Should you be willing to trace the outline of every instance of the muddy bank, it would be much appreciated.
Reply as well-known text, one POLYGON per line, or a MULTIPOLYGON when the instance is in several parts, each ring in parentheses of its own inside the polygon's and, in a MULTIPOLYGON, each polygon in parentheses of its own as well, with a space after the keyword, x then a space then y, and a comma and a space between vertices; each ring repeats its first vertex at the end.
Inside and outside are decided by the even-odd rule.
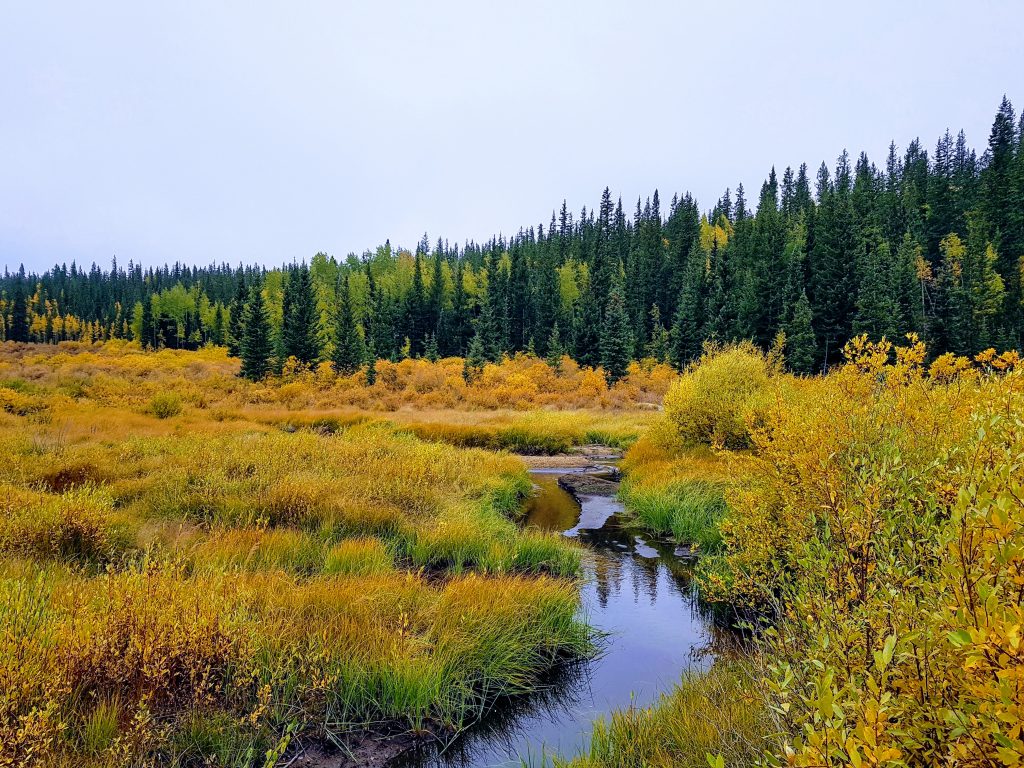
POLYGON ((388 736, 367 734, 352 738, 342 751, 330 746, 312 745, 304 748, 298 753, 280 763, 278 768, 387 768, 395 763, 399 758, 421 746, 426 739, 407 734, 388 736))
POLYGON ((550 456, 540 455, 518 455, 530 470, 543 470, 572 469, 599 472, 608 469, 597 462, 617 461, 622 458, 624 452, 610 446, 599 444, 589 444, 575 447, 569 453, 550 456))
POLYGON ((619 483, 612 473, 605 477, 587 473, 561 475, 558 479, 558 485, 578 499, 583 496, 613 497, 618 493, 619 483))

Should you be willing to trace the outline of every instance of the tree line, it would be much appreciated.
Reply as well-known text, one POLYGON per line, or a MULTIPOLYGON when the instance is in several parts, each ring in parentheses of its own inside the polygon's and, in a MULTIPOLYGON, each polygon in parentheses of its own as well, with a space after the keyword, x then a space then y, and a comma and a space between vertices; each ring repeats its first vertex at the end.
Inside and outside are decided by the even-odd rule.
POLYGON ((339 260, 319 252, 309 262, 272 269, 226 265, 143 267, 55 267, 41 274, 5 273, 0 282, 0 334, 6 340, 52 342, 68 339, 133 338, 148 347, 195 348, 205 344, 225 345, 243 360, 243 373, 256 379, 283 367, 289 359, 306 366, 330 360, 340 372, 352 372, 379 358, 463 356, 470 368, 515 352, 533 352, 556 362, 564 353, 617 379, 633 358, 652 357, 682 366, 699 355, 704 341, 750 339, 764 347, 783 342, 788 365, 797 372, 814 372, 836 360, 846 339, 862 332, 875 339, 917 332, 934 350, 973 354, 989 347, 1020 348, 1024 323, 1024 114, 1018 122, 1009 99, 1003 99, 980 157, 962 134, 944 133, 930 153, 917 139, 901 154, 893 143, 881 168, 862 153, 854 160, 845 150, 831 166, 772 169, 752 203, 741 183, 703 213, 692 195, 673 196, 665 211, 658 191, 628 212, 606 187, 597 206, 573 214, 564 201, 548 223, 460 246, 426 236, 411 250, 384 246, 339 260))

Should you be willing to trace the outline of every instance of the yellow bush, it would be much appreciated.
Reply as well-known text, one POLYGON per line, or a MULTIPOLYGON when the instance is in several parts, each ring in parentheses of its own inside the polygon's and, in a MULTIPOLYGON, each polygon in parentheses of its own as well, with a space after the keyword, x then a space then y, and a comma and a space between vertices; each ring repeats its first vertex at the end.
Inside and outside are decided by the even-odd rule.
POLYGON ((169 418, 181 414, 182 406, 181 398, 175 393, 167 392, 163 392, 156 395, 150 400, 149 407, 151 413, 158 418, 163 419, 169 418))
POLYGON ((744 448, 750 445, 752 428, 760 423, 768 406, 772 379, 778 376, 776 363, 748 341, 728 347, 708 347, 700 359, 672 384, 665 397, 664 412, 683 441, 696 444, 744 448))
POLYGON ((961 358, 943 357, 926 366, 924 346, 914 338, 903 348, 858 338, 847 347, 848 363, 771 412, 764 429, 754 432, 759 482, 736 493, 730 501, 735 510, 723 528, 729 555, 703 573, 706 593, 769 613, 777 619, 762 645, 775 664, 771 676, 773 704, 788 722, 790 765, 1016 765, 1024 758, 1021 719, 1024 704, 1021 587, 1024 581, 1024 377, 1021 372, 985 373, 961 358))

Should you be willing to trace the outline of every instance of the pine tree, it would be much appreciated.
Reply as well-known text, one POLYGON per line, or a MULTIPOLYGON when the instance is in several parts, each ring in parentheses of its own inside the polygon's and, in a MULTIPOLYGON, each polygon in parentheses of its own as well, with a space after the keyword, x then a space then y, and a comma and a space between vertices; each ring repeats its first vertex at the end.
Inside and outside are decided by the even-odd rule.
POLYGON ((422 267, 421 251, 417 251, 415 258, 412 289, 407 297, 406 308, 406 334, 410 344, 409 356, 418 357, 422 352, 427 330, 425 326, 427 309, 422 267))
POLYGON ((612 283, 604 315, 604 320, 601 326, 600 342, 601 364, 610 383, 617 381, 625 375, 633 352, 633 342, 630 318, 626 310, 623 287, 622 283, 623 279, 621 275, 612 283))
POLYGON ((223 346, 225 339, 225 330, 223 309, 223 305, 218 302, 215 308, 213 324, 211 335, 211 342, 217 346, 223 346))
POLYGON ((241 376, 256 381, 265 378, 271 369, 273 345, 270 316, 263 297, 261 281, 258 279, 253 282, 244 312, 243 329, 240 346, 241 366, 241 376))
POLYGON ((348 376, 356 372, 362 364, 365 357, 365 348, 354 319, 351 303, 351 295, 348 275, 346 274, 338 286, 337 295, 337 310, 332 361, 335 370, 339 375, 348 376))
POLYGON ((687 364, 699 356, 705 335, 704 313, 705 309, 705 280, 706 264, 704 252, 699 244, 693 246, 686 265, 682 292, 677 303, 677 308, 670 333, 669 359, 679 371, 687 364))
POLYGON ((560 372, 562 367, 562 358, 564 354, 564 349, 561 342, 559 327, 557 320, 552 328, 551 333, 547 342, 547 349, 546 362, 555 372, 560 372))
POLYGON ((651 331, 649 340, 644 350, 647 357, 651 358, 659 362, 667 362, 669 358, 670 340, 670 335, 663 325, 659 308, 657 304, 651 307, 650 318, 651 331))
POLYGON ((1018 144, 1013 106, 1004 95, 991 130, 987 155, 988 161, 981 178, 981 207, 989 228, 989 234, 998 255, 997 268, 1005 283, 1004 306, 1002 312, 1002 324, 1007 330, 1012 342, 1019 338, 1022 307, 1021 275, 1018 261, 1024 254, 1024 215, 1020 212, 1024 204, 1024 189, 1016 185, 1021 181, 1014 166, 1022 161, 1014 155, 1024 151, 1018 144))
POLYGON ((856 304, 856 313, 853 324, 853 333, 866 333, 874 342, 884 337, 893 338, 896 328, 897 306, 893 295, 888 244, 879 239, 868 236, 862 243, 858 255, 861 275, 856 304))
POLYGON ((933 331, 940 347, 961 354, 970 353, 972 330, 972 318, 970 290, 964 275, 966 248, 957 233, 951 233, 941 240, 939 248, 942 256, 936 282, 936 301, 938 305, 933 331))
POLYGON ((787 366, 794 372, 806 374, 813 373, 817 356, 816 342, 812 324, 812 311, 806 292, 802 292, 793 308, 791 317, 787 325, 785 349, 787 366))
POLYGON ((141 302, 140 341, 144 349, 152 348, 156 346, 156 330, 151 297, 144 297, 141 302))
POLYGON ((244 331, 244 315, 248 292, 243 276, 239 274, 237 282, 236 291, 229 310, 229 314, 226 337, 229 357, 239 357, 241 353, 241 343, 244 331))
POLYGON ((439 359, 439 354, 437 341, 435 333, 428 334, 425 346, 424 356, 430 363, 436 363, 439 359))
POLYGON ((304 262, 302 265, 291 270, 285 289, 285 297, 282 320, 282 348, 285 359, 293 357, 304 366, 312 366, 320 359, 320 340, 319 317, 309 269, 304 262))
POLYGON ((467 384, 475 380, 483 370, 484 366, 487 361, 485 354, 484 345, 479 329, 471 339, 464 362, 463 369, 463 377, 467 384))
POLYGON ((28 342, 30 337, 29 330, 28 310, 24 288, 22 282, 18 280, 15 286, 13 298, 11 304, 11 319, 7 334, 7 340, 17 342, 28 342))
POLYGON ((574 309, 573 324, 573 357, 582 366, 597 367, 600 363, 600 344, 601 312, 597 296, 589 281, 585 281, 581 288, 582 294, 574 309))
POLYGON ((377 380, 377 357, 372 341, 368 344, 367 355, 367 360, 365 378, 366 387, 373 387, 377 380))

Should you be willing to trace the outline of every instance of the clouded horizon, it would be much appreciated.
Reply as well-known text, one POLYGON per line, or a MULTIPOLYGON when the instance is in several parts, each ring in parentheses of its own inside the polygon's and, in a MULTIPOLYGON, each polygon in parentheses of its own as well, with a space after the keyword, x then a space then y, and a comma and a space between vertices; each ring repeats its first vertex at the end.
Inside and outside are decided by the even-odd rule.
POLYGON ((1024 108, 1023 4, 1012 2, 867 2, 845 5, 818 2, 442 3, 208 3, 4 3, 0 14, 0 266, 41 271, 57 263, 165 263, 258 262, 274 266, 324 251, 340 258, 385 242, 413 246, 425 232, 460 243, 547 222, 564 197, 573 212, 596 205, 606 184, 631 212, 637 196, 691 192, 707 210, 725 189, 743 183, 751 200, 771 167, 830 164, 845 147, 882 165, 890 139, 902 149, 917 136, 929 151, 943 131, 963 129, 980 155, 1003 93, 1024 108))

